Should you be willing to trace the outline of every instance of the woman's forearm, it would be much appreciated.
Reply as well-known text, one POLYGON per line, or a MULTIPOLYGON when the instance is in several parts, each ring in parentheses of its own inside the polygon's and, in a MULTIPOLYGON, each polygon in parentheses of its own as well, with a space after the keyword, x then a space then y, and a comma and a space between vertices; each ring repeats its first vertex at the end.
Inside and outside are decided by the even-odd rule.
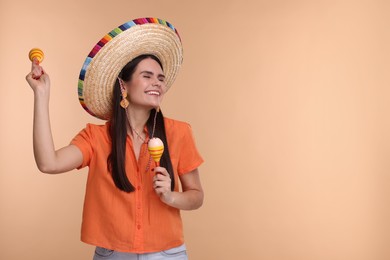
POLYGON ((199 208, 202 206, 204 198, 204 194, 199 175, 198 169, 194 169, 196 170, 180 175, 180 179, 183 192, 173 192, 165 190, 165 192, 161 192, 160 196, 162 201, 168 205, 183 210, 194 210, 199 208))
POLYGON ((193 210, 197 209, 201 207, 203 203, 203 191, 195 190, 186 190, 188 191, 178 192, 171 192, 164 201, 167 205, 177 208, 181 210, 193 210))
POLYGON ((55 150, 52 135, 50 123, 49 112, 49 93, 44 92, 44 93, 38 91, 38 93, 34 93, 34 107, 33 130, 33 143, 34 155, 37 166, 40 171, 47 173, 49 173, 55 170, 55 150))

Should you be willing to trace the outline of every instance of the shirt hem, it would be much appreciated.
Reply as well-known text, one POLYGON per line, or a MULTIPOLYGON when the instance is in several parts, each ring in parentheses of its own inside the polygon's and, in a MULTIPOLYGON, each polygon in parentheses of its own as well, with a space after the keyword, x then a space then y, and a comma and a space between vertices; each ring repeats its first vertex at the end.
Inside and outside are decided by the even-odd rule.
POLYGON ((94 242, 82 238, 81 241, 86 244, 93 246, 107 248, 105 249, 113 250, 118 252, 129 253, 139 254, 150 253, 158 252, 166 250, 180 246, 184 244, 184 241, 180 240, 180 241, 173 242, 165 247, 150 249, 137 249, 125 246, 120 246, 108 245, 104 243, 94 242))

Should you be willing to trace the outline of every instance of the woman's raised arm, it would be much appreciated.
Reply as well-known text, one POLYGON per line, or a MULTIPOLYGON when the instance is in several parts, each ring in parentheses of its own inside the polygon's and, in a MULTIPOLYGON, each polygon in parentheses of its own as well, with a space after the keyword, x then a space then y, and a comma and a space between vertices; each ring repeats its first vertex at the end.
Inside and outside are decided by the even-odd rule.
POLYGON ((70 145, 62 148, 56 151, 54 146, 50 124, 49 111, 50 85, 50 80, 49 76, 35 60, 32 64, 32 68, 30 73, 26 75, 26 79, 34 93, 34 108, 33 131, 33 144, 35 160, 39 170, 45 173, 62 173, 76 168, 81 165, 83 159, 81 151, 75 145, 70 145))

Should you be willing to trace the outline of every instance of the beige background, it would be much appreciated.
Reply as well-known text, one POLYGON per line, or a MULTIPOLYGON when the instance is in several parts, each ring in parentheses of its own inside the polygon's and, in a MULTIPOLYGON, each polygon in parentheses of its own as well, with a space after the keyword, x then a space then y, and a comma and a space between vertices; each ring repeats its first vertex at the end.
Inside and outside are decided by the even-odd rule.
POLYGON ((192 260, 217 259, 306 260, 390 260, 390 204, 389 195, 390 149, 389 80, 390 58, 390 2, 386 0, 316 1, 203 0, 191 1, 140 1, 118 0, 109 1, 83 0, 56 1, 42 0, 28 1, 0 0, 0 27, 1 31, 0 66, 1 91, 0 100, 1 131, 0 170, 0 259, 91 259, 94 248, 79 241, 79 234, 86 176, 86 169, 56 176, 42 175, 36 168, 32 151, 32 120, 33 94, 24 79, 30 68, 27 53, 33 47, 40 47, 47 53, 43 65, 52 78, 51 107, 52 128, 57 148, 66 145, 87 122, 102 123, 83 111, 77 100, 77 78, 85 57, 96 42, 114 27, 134 18, 148 16, 164 18, 177 26, 183 39, 185 60, 180 75, 163 103, 164 115, 191 123, 199 148, 206 162, 200 168, 206 196, 204 205, 200 210, 183 213, 188 250, 192 260))

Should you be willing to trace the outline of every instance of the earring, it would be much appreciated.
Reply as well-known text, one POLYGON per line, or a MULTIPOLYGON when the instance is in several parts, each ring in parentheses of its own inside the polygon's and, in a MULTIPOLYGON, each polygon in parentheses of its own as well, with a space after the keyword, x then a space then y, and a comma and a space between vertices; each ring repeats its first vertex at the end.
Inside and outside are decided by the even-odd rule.
POLYGON ((120 85, 120 87, 122 95, 122 100, 120 102, 120 106, 125 109, 129 106, 129 101, 127 99, 127 91, 123 85, 123 81, 119 78, 118 78, 120 85))
POLYGON ((123 91, 122 94, 122 100, 120 102, 120 106, 125 109, 129 106, 129 101, 127 99, 127 91, 123 91))

